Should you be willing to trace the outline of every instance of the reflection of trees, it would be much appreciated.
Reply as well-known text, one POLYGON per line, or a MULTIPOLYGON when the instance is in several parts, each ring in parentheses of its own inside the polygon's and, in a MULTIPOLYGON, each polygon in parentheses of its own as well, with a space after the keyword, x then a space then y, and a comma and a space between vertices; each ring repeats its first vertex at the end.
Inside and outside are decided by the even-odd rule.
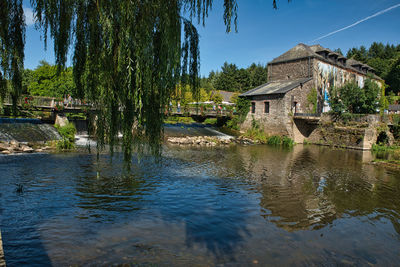
POLYGON ((399 197, 400 193, 400 183, 395 174, 389 174, 382 170, 373 166, 362 164, 362 153, 355 151, 344 151, 312 146, 308 147, 296 146, 292 152, 288 153, 278 149, 274 150, 269 148, 257 147, 250 147, 242 148, 240 152, 242 156, 243 164, 251 175, 251 179, 260 182, 259 190, 261 194, 260 205, 263 209, 265 218, 278 226, 290 231, 305 229, 318 229, 332 223, 335 219, 345 216, 368 216, 377 219, 384 217, 392 221, 396 231, 400 233, 399 221, 400 211, 399 197))
MULTIPOLYGON (((96 156, 90 157, 88 156, 84 162, 80 162, 80 173, 76 175, 76 194, 79 198, 77 206, 87 210, 99 210, 115 212, 128 212, 133 210, 137 210, 141 208, 144 195, 148 195, 153 186, 146 185, 142 169, 146 170, 145 165, 153 164, 145 160, 135 167, 138 169, 130 174, 119 173, 114 170, 123 170, 122 162, 119 157, 111 163, 110 159, 106 156, 96 163, 96 156), (97 170, 102 170, 98 174, 97 170)), ((154 168, 148 166, 147 170, 154 170, 154 168)), ((92 216, 98 216, 96 213, 92 216)))

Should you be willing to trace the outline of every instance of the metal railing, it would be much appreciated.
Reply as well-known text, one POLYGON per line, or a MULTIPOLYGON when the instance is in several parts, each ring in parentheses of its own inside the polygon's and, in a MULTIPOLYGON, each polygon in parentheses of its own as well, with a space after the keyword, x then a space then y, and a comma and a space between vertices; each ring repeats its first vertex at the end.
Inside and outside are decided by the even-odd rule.
POLYGON ((166 113, 172 115, 184 115, 211 116, 215 117, 219 116, 232 116, 235 112, 232 110, 216 109, 208 109, 192 107, 180 108, 173 106, 175 107, 169 107, 166 113))
MULTIPOLYGON (((17 106, 29 108, 29 107, 44 108, 53 108, 57 107, 70 108, 74 108, 91 107, 91 105, 82 100, 76 99, 65 99, 53 97, 33 96, 28 95, 24 95, 19 98, 17 102, 17 106)), ((3 104, 8 105, 12 105, 12 100, 10 95, 7 95, 4 100, 3 104)))

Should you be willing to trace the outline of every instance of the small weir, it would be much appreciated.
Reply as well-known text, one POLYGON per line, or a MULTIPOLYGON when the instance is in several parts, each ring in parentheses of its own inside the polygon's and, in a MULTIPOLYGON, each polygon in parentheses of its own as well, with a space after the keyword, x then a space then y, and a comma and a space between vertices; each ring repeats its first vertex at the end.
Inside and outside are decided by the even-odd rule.
POLYGON ((187 124, 183 124, 177 123, 179 124, 165 124, 164 127, 164 132, 167 137, 173 137, 196 136, 207 136, 214 137, 222 139, 229 139, 233 137, 231 136, 223 133, 219 131, 215 128, 209 125, 205 125, 197 123, 187 124))
POLYGON ((0 118, 0 141, 10 141, 14 140, 20 142, 43 142, 52 140, 56 140, 60 139, 60 136, 55 128, 51 125, 42 123, 39 119, 16 119, 0 118))

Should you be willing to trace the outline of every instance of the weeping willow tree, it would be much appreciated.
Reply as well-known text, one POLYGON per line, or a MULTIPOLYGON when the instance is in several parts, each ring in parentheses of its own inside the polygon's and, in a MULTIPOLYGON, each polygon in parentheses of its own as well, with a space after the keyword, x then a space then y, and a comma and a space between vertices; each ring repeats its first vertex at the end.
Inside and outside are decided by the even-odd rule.
MULTIPOLYGON (((192 93, 195 98, 199 97, 198 83, 199 63, 199 35, 192 21, 203 24, 212 6, 212 0, 31 0, 37 27, 41 29, 45 44, 49 33, 54 42, 55 61, 61 70, 65 65, 69 49, 73 49, 73 74, 79 95, 90 100, 96 110, 96 131, 99 147, 109 144, 112 152, 119 131, 123 134, 122 144, 125 159, 129 160, 136 140, 144 140, 150 147, 153 152, 158 152, 163 129, 164 110, 169 102, 171 93, 179 83, 191 84, 192 93)), ((0 45, 1 53, 0 90, 2 98, 8 92, 12 97, 14 106, 21 93, 21 73, 23 69, 25 28, 22 0, 0 0, 0 45)), ((224 12, 223 17, 227 32, 231 31, 232 25, 237 26, 237 0, 223 0, 224 12)), ((276 0, 272 2, 276 9, 276 0)))

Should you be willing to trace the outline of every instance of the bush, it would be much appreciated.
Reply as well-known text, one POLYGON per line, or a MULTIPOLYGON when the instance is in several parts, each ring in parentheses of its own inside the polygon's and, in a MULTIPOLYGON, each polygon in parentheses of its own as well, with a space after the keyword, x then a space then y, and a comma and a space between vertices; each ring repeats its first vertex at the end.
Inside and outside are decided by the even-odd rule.
POLYGON ((57 142, 57 148, 60 150, 69 149, 73 149, 75 146, 74 141, 75 143, 75 139, 76 129, 73 123, 69 123, 64 126, 55 125, 55 127, 58 131, 62 138, 62 139, 57 142))
POLYGON ((285 147, 293 147, 295 143, 294 140, 286 136, 283 136, 282 141, 282 145, 285 147))
POLYGON ((247 115, 250 110, 251 103, 249 99, 242 97, 238 97, 236 104, 237 112, 239 116, 239 122, 242 123, 243 123, 246 118, 247 115))
POLYGON ((286 147, 293 147, 295 144, 294 140, 286 136, 280 137, 282 136, 272 135, 274 136, 270 136, 267 140, 267 144, 272 145, 280 145, 286 147))
POLYGON ((233 116, 226 124, 226 126, 234 130, 240 130, 239 123, 240 125, 239 118, 238 116, 233 116))
POLYGON ((282 138, 280 136, 272 135, 274 136, 270 136, 267 141, 267 144, 272 145, 281 145, 282 143, 282 138))
POLYGON ((360 88, 357 83, 353 81, 346 83, 341 87, 336 88, 334 87, 329 89, 329 93, 330 97, 329 101, 332 109, 335 113, 342 113, 344 112, 362 114, 375 114, 380 105, 379 94, 381 90, 377 84, 369 78, 367 78, 364 84, 364 88, 360 88))

